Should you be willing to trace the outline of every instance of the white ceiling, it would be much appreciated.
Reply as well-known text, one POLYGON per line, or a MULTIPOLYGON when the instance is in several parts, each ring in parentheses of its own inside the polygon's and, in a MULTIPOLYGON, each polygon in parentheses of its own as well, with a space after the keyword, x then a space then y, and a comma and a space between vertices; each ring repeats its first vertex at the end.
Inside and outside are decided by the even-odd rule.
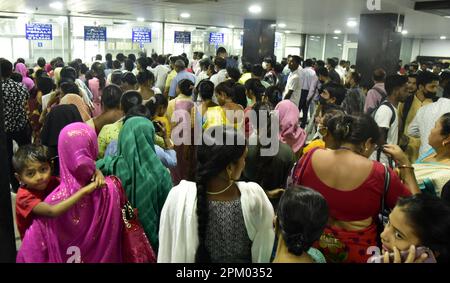
MULTIPOLYGON (((270 19, 287 24, 285 29, 297 33, 319 34, 332 33, 336 28, 348 33, 357 33, 359 28, 347 28, 346 21, 350 18, 359 19, 360 13, 374 13, 367 9, 367 0, 214 0, 79 0, 70 0, 62 1, 65 5, 65 11, 56 11, 49 7, 50 0, 16 0, 16 1, 0 1, 0 12, 15 12, 22 13, 28 11, 33 11, 40 14, 63 15, 69 13, 73 15, 80 15, 84 12, 94 10, 125 13, 122 15, 115 15, 114 19, 125 19, 134 20, 138 17, 143 17, 148 21, 160 21, 186 23, 223 27, 231 25, 242 28, 244 18, 259 18, 270 19), (263 9, 261 14, 255 16, 248 13, 248 7, 252 4, 259 4, 263 9), (183 12, 188 12, 192 15, 190 19, 182 19, 178 16, 183 12)), ((437 38, 441 35, 445 35, 450 38, 450 19, 427 13, 414 11, 414 0, 381 0, 381 11, 374 11, 384 13, 400 13, 405 14, 405 27, 409 32, 408 37, 431 38, 437 38)))

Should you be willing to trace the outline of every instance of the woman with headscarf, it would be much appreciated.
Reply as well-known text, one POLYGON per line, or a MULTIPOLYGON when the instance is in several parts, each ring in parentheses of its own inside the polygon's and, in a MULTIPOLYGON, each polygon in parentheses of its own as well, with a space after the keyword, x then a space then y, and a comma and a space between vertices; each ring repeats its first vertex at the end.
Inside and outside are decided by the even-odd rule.
POLYGON ((54 169, 54 175, 59 176, 59 165, 58 159, 55 159, 58 155, 57 148, 58 150, 58 138, 61 131, 64 127, 72 123, 77 122, 83 122, 80 114, 76 106, 72 104, 66 105, 60 105, 56 106, 50 111, 46 117, 41 133, 41 140, 42 144, 48 147, 49 151, 50 158, 55 160, 54 169))
MULTIPOLYGON (((106 185, 87 195, 65 213, 55 218, 37 217, 26 233, 17 257, 17 262, 52 263, 80 262, 87 263, 122 263, 122 233, 123 225, 121 209, 121 196, 122 192, 117 181, 110 177, 105 178, 106 185)), ((75 194, 83 187, 91 182, 91 178, 96 170, 95 165, 98 149, 95 132, 90 127, 83 123, 74 123, 63 128, 59 136, 58 151, 60 159, 61 183, 44 201, 51 205, 55 205, 75 194)))
POLYGON ((277 105, 275 109, 279 114, 279 122, 280 126, 279 133, 279 137, 280 141, 289 145, 292 149, 294 153, 298 153, 304 144, 306 140, 306 134, 304 130, 300 127, 298 122, 300 113, 297 106, 289 100, 284 100, 277 105))
POLYGON ((26 64, 21 63, 17 63, 15 67, 15 72, 21 74, 22 76, 22 84, 26 86, 27 90, 30 91, 34 88, 35 84, 33 80, 32 79, 28 77, 28 70, 25 65, 26 64))
POLYGON ((126 121, 119 135, 117 156, 111 157, 109 156, 97 161, 97 168, 101 170, 104 175, 114 175, 120 178, 131 204, 138 209, 138 216, 155 252, 158 248, 158 234, 161 211, 167 196, 172 186, 172 182, 169 172, 157 157, 155 151, 154 140, 155 130, 153 124, 143 117, 133 117, 126 121))
POLYGON ((88 85, 90 90, 93 95, 93 105, 94 103, 93 117, 96 117, 102 113, 101 104, 101 100, 102 92, 106 85, 106 77, 104 71, 103 65, 101 63, 97 62, 92 65, 91 70, 93 74, 93 78, 89 80, 88 81, 88 85))

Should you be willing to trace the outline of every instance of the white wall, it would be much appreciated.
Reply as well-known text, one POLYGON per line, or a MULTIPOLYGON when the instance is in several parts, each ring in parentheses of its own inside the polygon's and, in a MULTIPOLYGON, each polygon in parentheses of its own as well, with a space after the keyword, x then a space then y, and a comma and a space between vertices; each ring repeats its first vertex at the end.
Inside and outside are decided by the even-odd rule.
POLYGON ((421 43, 420 50, 420 54, 418 55, 425 56, 446 57, 450 57, 450 40, 422 40, 421 43))

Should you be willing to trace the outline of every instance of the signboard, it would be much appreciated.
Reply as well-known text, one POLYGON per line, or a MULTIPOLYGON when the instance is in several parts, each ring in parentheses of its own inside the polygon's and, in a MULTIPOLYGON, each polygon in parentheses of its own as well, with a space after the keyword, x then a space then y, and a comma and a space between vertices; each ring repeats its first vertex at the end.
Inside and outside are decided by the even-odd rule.
POLYGON ((209 38, 209 43, 212 44, 216 45, 220 44, 224 44, 224 33, 212 32, 211 31, 209 38))
POLYGON ((26 24, 26 39, 31 40, 52 40, 52 24, 44 24, 32 23, 30 24, 26 24))
POLYGON ((174 43, 191 44, 191 33, 189 32, 175 31, 174 39, 174 43))
POLYGON ((87 41, 106 41, 107 37, 106 32, 106 27, 88 26, 84 26, 84 40, 87 41))
POLYGON ((151 29, 144 27, 137 27, 132 29, 132 42, 147 43, 151 43, 152 36, 151 35, 151 29))

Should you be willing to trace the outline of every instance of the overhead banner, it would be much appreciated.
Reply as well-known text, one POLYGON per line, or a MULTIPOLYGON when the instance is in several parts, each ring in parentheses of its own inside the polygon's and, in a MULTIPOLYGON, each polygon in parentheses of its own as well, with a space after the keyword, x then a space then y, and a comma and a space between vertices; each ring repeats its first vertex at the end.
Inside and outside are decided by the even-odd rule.
POLYGON ((84 40, 87 41, 105 41, 107 40, 106 27, 92 26, 85 26, 84 29, 84 40))
POLYGON ((191 32, 179 31, 175 31, 174 39, 174 43, 190 44, 191 42, 191 32))
POLYGON ((142 27, 137 27, 132 29, 132 42, 143 43, 151 43, 152 37, 151 30, 150 28, 142 27))
POLYGON ((46 24, 32 23, 30 24, 26 24, 26 39, 31 40, 52 40, 52 24, 46 24))
POLYGON ((209 43, 215 45, 224 44, 224 33, 212 32, 211 31, 209 38, 209 43))

